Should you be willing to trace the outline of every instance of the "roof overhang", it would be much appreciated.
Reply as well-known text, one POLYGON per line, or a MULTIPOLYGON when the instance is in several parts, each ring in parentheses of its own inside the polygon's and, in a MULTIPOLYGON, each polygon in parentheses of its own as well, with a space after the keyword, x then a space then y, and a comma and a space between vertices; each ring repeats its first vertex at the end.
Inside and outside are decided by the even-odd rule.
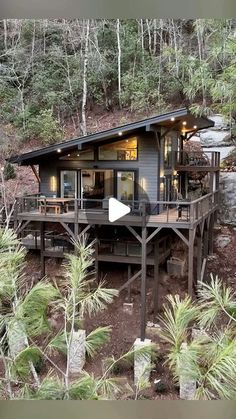
POLYGON ((127 124, 104 131, 99 132, 52 145, 27 153, 12 157, 8 159, 9 162, 27 165, 38 164, 42 159, 51 157, 55 155, 59 149, 61 153, 70 151, 78 147, 85 147, 92 143, 101 142, 109 140, 121 138, 127 135, 136 135, 141 132, 164 127, 169 131, 178 131, 184 133, 189 133, 214 126, 214 122, 204 117, 196 117, 186 108, 182 108, 177 110, 149 118, 136 122, 127 124))

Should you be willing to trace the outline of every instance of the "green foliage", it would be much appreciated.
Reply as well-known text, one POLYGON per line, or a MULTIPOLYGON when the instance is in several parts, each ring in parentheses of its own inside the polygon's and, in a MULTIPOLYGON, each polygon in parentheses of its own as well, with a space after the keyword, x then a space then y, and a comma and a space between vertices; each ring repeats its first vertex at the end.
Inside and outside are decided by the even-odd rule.
POLYGON ((4 177, 4 179, 7 180, 14 179, 16 176, 15 169, 13 165, 12 164, 7 162, 4 167, 4 173, 3 171, 4 177))
POLYGON ((44 281, 36 284, 24 297, 18 304, 16 310, 16 316, 24 325, 27 335, 33 337, 37 336, 45 332, 49 331, 49 325, 47 317, 47 313, 49 305, 57 300, 59 296, 58 291, 48 282, 44 281))
POLYGON ((86 338, 86 345, 85 349, 88 356, 93 357, 97 352, 100 348, 103 345, 109 340, 111 331, 111 327, 98 327, 98 328, 92 331, 86 338))
POLYGON ((17 355, 13 362, 11 366, 11 375, 17 377, 22 380, 30 378, 31 372, 29 367, 29 363, 32 363, 36 369, 40 364, 42 361, 42 355, 38 348, 34 347, 27 347, 17 355))
POLYGON ((60 141, 63 137, 63 132, 59 125, 58 121, 54 117, 51 110, 43 110, 36 116, 32 116, 28 121, 27 128, 27 132, 24 136, 38 138, 46 145, 55 143, 60 141))
POLYGON ((198 308, 192 303, 188 297, 183 300, 171 297, 168 299, 169 305, 164 308, 162 337, 169 345, 167 361, 176 379, 179 380, 180 376, 187 380, 195 380, 197 384, 197 389, 195 393, 195 399, 212 399, 216 398, 232 400, 236 400, 236 327, 236 304, 235 293, 221 281, 217 278, 211 277, 210 284, 202 283, 199 289, 200 298, 198 302, 198 308), (194 327, 199 329, 199 334, 194 337, 190 334, 188 329, 190 321, 194 327), (222 320, 225 319, 225 326, 219 328, 219 319, 222 324, 222 320))

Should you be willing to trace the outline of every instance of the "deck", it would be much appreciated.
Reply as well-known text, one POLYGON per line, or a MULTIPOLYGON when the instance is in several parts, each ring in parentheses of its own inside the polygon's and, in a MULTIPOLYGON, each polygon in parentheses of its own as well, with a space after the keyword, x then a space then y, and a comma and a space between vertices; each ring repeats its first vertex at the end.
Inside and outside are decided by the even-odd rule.
MULTIPOLYGON (((218 193, 214 192, 193 201, 158 201, 154 203, 149 203, 149 207, 155 208, 159 208, 159 214, 149 214, 146 210, 145 216, 138 211, 131 210, 131 213, 112 223, 118 226, 125 225, 141 227, 144 220, 147 227, 163 227, 170 228, 193 229, 205 217, 209 215, 217 209, 218 203, 218 193), (182 210, 181 217, 178 211, 179 204, 182 210)), ((101 201, 98 202, 98 208, 93 208, 81 209, 81 200, 74 200, 73 209, 69 209, 68 212, 59 214, 49 213, 41 213, 38 207, 30 207, 33 209, 22 211, 22 206, 18 206, 14 216, 17 222, 31 221, 34 222, 48 222, 52 223, 57 222, 67 224, 92 224, 110 225, 108 218, 108 210, 101 207, 101 201)), ((29 208, 29 205, 24 205, 24 208, 29 208)), ((33 198, 26 197, 32 201, 33 198)))

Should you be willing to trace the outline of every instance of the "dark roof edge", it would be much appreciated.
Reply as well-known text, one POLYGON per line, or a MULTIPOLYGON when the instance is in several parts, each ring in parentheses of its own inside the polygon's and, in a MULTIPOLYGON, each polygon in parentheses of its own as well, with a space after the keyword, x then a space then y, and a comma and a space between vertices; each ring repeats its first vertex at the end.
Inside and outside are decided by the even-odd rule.
MULTIPOLYGON (((86 136, 75 138, 70 140, 44 147, 34 151, 11 157, 7 161, 14 163, 21 163, 21 162, 39 157, 51 152, 55 151, 59 148, 62 150, 73 147, 73 146, 81 143, 85 143, 102 138, 106 138, 117 133, 122 130, 128 131, 140 128, 149 125, 164 121, 172 117, 181 117, 191 113, 187 108, 180 108, 180 109, 156 116, 148 118, 135 122, 130 123, 116 127, 106 130, 90 134, 86 136)), ((207 126, 214 126, 214 122, 206 118, 201 118, 206 120, 210 124, 207 126)))

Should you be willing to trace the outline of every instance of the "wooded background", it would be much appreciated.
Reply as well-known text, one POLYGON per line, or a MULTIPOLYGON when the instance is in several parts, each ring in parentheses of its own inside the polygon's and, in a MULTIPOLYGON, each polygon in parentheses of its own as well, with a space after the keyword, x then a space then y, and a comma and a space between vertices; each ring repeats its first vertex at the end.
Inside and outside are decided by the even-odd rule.
POLYGON ((1 146, 12 144, 16 138, 23 140, 36 139, 45 144, 56 142, 66 137, 85 135, 91 131, 88 119, 96 120, 97 116, 109 112, 112 116, 122 110, 126 111, 125 117, 118 116, 116 124, 126 123, 129 118, 138 119, 142 116, 160 113, 181 106, 191 106, 194 112, 207 115, 211 112, 219 112, 234 118, 236 113, 236 19, 193 19, 189 20, 157 19, 122 20, 70 20, 66 19, 54 20, 0 20, 0 114, 1 146))

